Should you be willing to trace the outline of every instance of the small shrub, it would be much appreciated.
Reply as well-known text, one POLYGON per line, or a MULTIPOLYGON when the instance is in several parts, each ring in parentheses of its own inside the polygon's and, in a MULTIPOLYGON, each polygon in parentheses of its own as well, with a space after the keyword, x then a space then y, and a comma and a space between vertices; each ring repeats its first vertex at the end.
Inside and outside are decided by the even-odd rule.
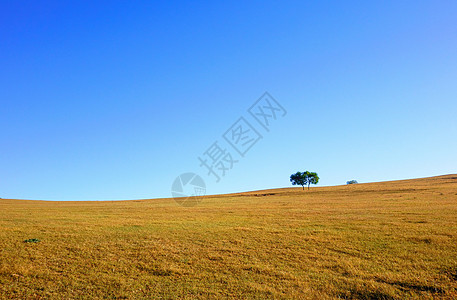
POLYGON ((355 180, 349 180, 351 181, 347 181, 348 186, 350 184, 357 184, 359 183, 355 180))
POLYGON ((36 243, 40 242, 40 240, 35 238, 31 238, 33 239, 27 239, 23 241, 26 243, 36 243))

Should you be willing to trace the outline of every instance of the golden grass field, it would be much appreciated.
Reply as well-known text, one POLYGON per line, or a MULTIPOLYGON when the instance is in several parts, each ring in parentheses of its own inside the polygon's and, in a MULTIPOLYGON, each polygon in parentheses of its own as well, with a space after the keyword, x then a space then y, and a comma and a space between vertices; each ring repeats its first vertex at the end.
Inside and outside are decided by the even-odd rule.
POLYGON ((207 196, 195 207, 181 207, 172 199, 93 202, 55 202, 0 199, 0 296, 5 299, 18 298, 25 299, 55 298, 68 299, 97 298, 166 298, 219 298, 400 299, 457 298, 457 174, 423 179, 329 187, 312 187, 310 192, 297 187, 218 196, 207 196), (29 238, 41 239, 40 243, 24 243, 29 238))

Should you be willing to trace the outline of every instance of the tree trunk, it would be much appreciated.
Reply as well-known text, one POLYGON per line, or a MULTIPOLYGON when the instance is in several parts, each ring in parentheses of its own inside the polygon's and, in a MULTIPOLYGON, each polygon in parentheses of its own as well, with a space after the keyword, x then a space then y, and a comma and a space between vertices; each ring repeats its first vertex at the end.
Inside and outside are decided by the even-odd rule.
POLYGON ((304 191, 304 186, 302 186, 302 187, 304 191))
POLYGON ((309 191, 310 184, 308 182, 308 189, 309 191))

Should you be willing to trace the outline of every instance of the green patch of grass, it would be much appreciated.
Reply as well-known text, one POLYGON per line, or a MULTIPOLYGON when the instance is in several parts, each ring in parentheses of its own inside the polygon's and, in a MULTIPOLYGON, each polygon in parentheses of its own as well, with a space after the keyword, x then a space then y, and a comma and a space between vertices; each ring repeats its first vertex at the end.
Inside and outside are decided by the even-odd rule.
POLYGON ((27 239, 23 241, 26 243, 36 243, 40 242, 40 240, 36 238, 30 238, 32 239, 27 239))

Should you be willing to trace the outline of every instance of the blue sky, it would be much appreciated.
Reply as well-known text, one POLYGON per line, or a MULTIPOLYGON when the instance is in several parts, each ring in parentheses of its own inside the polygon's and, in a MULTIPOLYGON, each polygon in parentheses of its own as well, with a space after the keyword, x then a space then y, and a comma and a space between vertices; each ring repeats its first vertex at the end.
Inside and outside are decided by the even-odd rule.
POLYGON ((40 1, 0 1, 0 198, 63 200, 106 200, 169 197, 173 180, 183 172, 196 172, 205 180, 209 194, 290 186, 289 177, 293 172, 308 170, 317 172, 321 178, 320 185, 339 185, 351 179, 366 182, 430 176, 457 172, 457 1, 249 1, 232 1, 225 3, 128 1, 40 1), (264 137, 241 158, 221 137, 239 117, 244 117, 264 137), (199 164, 198 159, 216 140, 238 161, 217 184, 199 164), (288 111, 286 115, 274 121, 268 133, 246 111, 266 90, 288 111))

